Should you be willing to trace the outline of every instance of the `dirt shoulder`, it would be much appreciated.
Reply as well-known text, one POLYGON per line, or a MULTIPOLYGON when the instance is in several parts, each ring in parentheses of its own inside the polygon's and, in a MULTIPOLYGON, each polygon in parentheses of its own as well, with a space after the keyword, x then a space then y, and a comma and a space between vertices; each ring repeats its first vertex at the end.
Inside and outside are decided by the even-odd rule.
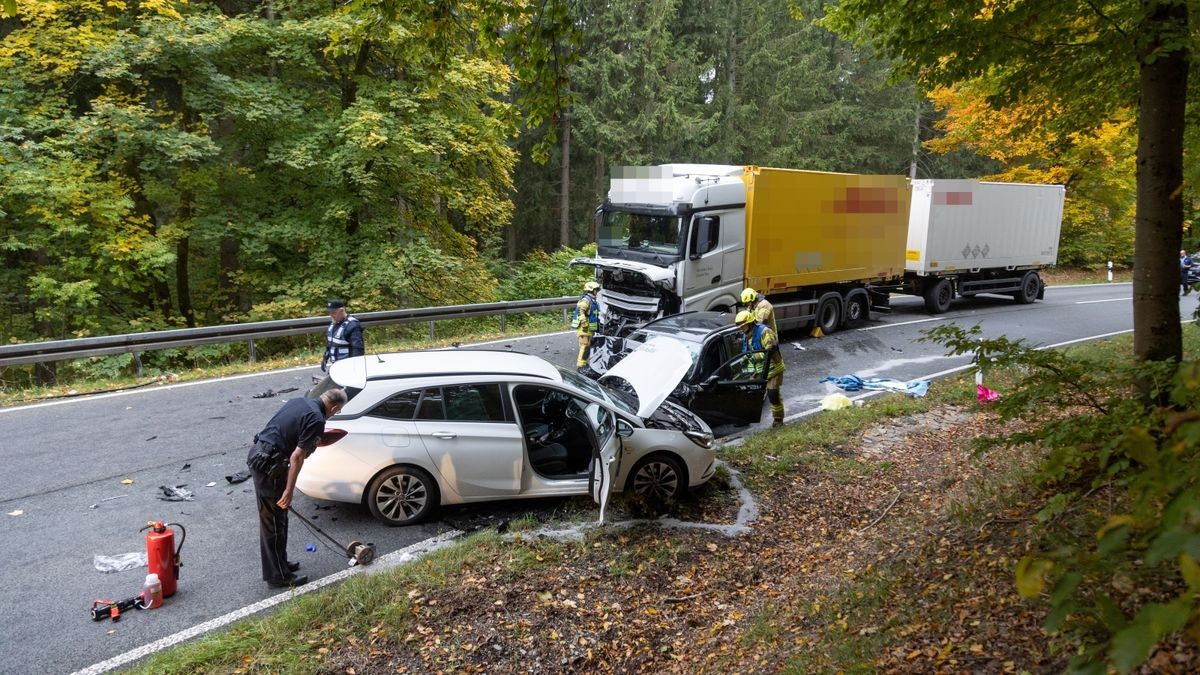
MULTIPOLYGON (((756 672, 878 669, 897 672, 1058 670, 1065 662, 1050 650, 1041 630, 1042 610, 1016 597, 1011 569, 1022 552, 1025 505, 1012 502, 999 512, 964 519, 961 510, 1022 461, 1010 453, 972 460, 967 450, 971 439, 995 425, 986 413, 947 407, 873 426, 863 434, 772 472, 770 490, 756 496, 761 515, 748 535, 732 538, 706 532, 675 532, 652 526, 593 536, 583 545, 552 544, 532 538, 494 547, 492 554, 464 564, 457 582, 441 589, 413 590, 402 623, 380 622, 370 633, 334 644, 322 655, 322 670, 352 672, 756 672)), ((798 428, 777 431, 781 442, 805 432, 798 428)), ((731 516, 727 507, 706 516, 716 521, 731 516)))

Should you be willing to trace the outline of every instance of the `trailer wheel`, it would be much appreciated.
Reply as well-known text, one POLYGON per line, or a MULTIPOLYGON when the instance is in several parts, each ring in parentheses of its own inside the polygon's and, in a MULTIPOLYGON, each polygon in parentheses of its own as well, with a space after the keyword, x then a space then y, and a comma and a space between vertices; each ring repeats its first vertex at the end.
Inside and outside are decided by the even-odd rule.
POLYGON ((868 300, 866 295, 856 295, 848 300, 846 307, 846 317, 845 324, 847 328, 856 328, 862 325, 869 317, 868 300))
POLYGON ((1041 281, 1039 276, 1036 272, 1030 271, 1022 278, 1020 290, 1013 294, 1015 301, 1019 304, 1031 304, 1035 302, 1041 292, 1041 281))
POLYGON ((954 296, 954 292, 950 280, 943 278, 930 285, 926 286, 924 294, 925 306, 928 312, 932 314, 939 314, 947 311, 954 296))
POLYGON ((827 297, 821 301, 818 307, 816 315, 816 326, 819 327, 824 334, 830 334, 836 331, 840 327, 842 318, 842 311, 841 304, 836 296, 831 297, 827 297))

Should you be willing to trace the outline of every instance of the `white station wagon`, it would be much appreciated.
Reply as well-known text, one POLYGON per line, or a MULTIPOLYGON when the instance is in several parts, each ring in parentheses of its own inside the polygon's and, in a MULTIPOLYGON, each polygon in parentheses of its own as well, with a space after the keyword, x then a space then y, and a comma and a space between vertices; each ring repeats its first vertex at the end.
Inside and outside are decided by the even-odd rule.
POLYGON ((333 387, 344 387, 351 399, 340 413, 327 420, 321 447, 305 461, 297 481, 297 488, 312 498, 365 504, 376 518, 388 525, 409 525, 427 519, 439 505, 523 498, 591 494, 601 506, 601 520, 610 491, 632 491, 654 499, 672 499, 709 480, 714 473, 715 453, 711 430, 698 416, 665 399, 692 363, 686 352, 666 345, 661 353, 651 356, 653 363, 618 364, 600 384, 534 356, 508 351, 463 350, 419 351, 355 357, 333 363, 327 377, 308 394, 312 398, 333 387))

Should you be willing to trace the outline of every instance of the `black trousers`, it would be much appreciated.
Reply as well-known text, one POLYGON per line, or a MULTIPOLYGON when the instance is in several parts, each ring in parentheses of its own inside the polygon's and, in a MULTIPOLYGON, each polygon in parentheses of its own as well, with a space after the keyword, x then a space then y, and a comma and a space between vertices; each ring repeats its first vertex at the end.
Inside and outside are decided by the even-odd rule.
POLYGON ((286 471, 273 478, 256 470, 252 470, 259 515, 260 533, 260 550, 262 569, 262 578, 266 581, 283 581, 292 576, 287 566, 288 513, 286 509, 280 509, 277 504, 286 487, 287 475, 286 471))

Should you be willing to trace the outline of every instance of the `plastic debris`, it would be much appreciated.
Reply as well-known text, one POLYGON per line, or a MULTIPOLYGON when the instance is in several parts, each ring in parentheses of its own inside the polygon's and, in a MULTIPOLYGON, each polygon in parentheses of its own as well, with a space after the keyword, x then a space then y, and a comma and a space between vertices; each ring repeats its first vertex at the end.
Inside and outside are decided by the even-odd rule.
POLYGON ((981 403, 985 404, 997 401, 1001 398, 999 393, 981 384, 977 385, 977 400, 981 403))
POLYGON ((803 351, 807 349, 798 343, 794 342, 791 343, 791 344, 795 350, 801 350, 803 351))
POLYGON ((231 484, 243 482, 250 478, 251 474, 247 471, 238 471, 240 472, 225 476, 226 480, 231 484))
POLYGON ((206 484, 206 487, 212 487, 216 486, 216 482, 210 482, 206 484))
POLYGON ((146 567, 148 564, 146 551, 139 551, 113 556, 94 555, 93 564, 96 569, 101 572, 107 573, 124 571, 141 567, 146 567))
POLYGON ((315 544, 309 544, 305 546, 305 551, 311 553, 312 553, 316 552, 317 548, 315 544))
POLYGON ((189 501, 193 500, 193 494, 190 490, 184 489, 184 485, 176 486, 159 486, 164 495, 158 498, 165 501, 189 501))
POLYGON ((181 467, 180 471, 182 471, 187 470, 191 468, 191 464, 190 463, 186 463, 181 467))
POLYGON ((298 389, 295 387, 294 387, 277 390, 268 389, 261 393, 252 395, 252 398, 260 399, 273 397, 282 394, 292 392, 298 389))
POLYGON ((20 509, 16 509, 18 510, 11 511, 6 514, 14 517, 24 515, 24 511, 20 509))
POLYGON ((850 407, 852 404, 849 398, 842 394, 838 393, 834 393, 824 397, 821 402, 821 409, 829 411, 838 410, 850 407))
POLYGON ((120 484, 126 485, 130 485, 134 484, 135 481, 132 479, 123 479, 120 484))

